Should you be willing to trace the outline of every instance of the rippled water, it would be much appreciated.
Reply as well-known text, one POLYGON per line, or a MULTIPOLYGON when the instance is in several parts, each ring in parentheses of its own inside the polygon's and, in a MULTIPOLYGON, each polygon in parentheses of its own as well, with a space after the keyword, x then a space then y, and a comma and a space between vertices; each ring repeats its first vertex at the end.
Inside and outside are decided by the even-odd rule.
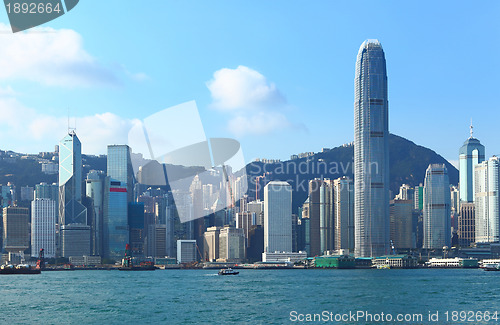
MULTIPOLYGON (((295 310, 297 314, 319 314, 326 311, 340 314, 359 311, 374 313, 423 313, 423 320, 427 321, 429 311, 439 313, 439 324, 445 323, 444 313, 455 311, 500 311, 500 272, 485 272, 478 269, 464 270, 460 269, 378 270, 311 270, 240 270, 239 276, 217 276, 217 270, 159 270, 152 272, 86 271, 44 272, 40 275, 0 275, 0 320, 4 323, 31 323, 38 321, 44 324, 77 323, 82 324, 155 323, 178 324, 222 324, 226 323, 277 324, 292 323, 290 313, 295 310)), ((351 322, 355 324, 372 323, 365 321, 351 322)), ((479 322, 459 322, 453 324, 465 323, 474 324, 479 322)))

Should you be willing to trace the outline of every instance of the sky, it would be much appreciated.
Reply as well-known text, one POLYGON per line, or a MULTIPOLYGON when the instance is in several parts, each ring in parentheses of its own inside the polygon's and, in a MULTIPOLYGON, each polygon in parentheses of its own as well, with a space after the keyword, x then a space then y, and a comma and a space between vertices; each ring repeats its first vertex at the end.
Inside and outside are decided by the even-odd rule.
POLYGON ((144 1, 84 0, 68 13, 35 29, 12 34, 5 8, 0 9, 0 149, 27 153, 51 151, 68 130, 68 116, 82 143, 82 152, 88 154, 106 154, 106 145, 127 143, 129 131, 134 124, 164 109, 195 100, 206 138, 228 137, 239 140, 246 162, 259 158, 289 159, 289 155, 334 147, 353 141, 355 60, 359 47, 365 39, 379 39, 386 54, 389 92, 389 131, 434 150, 453 163, 457 162, 459 148, 469 135, 469 126, 472 118, 475 136, 485 145, 487 157, 500 153, 500 139, 498 135, 500 66, 497 56, 500 51, 500 1, 341 1, 319 0, 306 2, 285 0, 261 1, 144 1))

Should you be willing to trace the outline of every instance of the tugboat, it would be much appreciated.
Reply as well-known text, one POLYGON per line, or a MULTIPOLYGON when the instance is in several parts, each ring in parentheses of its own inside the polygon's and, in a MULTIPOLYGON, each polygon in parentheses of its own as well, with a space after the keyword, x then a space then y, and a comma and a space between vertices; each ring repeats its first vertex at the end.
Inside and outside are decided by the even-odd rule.
POLYGON ((122 266, 118 268, 118 270, 123 271, 152 271, 156 270, 156 268, 153 263, 154 262, 144 262, 139 264, 141 265, 133 265, 131 252, 130 249, 130 245, 126 244, 125 256, 126 257, 122 259, 122 266))
POLYGON ((237 275, 240 273, 237 271, 235 271, 231 268, 225 268, 227 269, 223 269, 219 270, 218 275, 237 275))

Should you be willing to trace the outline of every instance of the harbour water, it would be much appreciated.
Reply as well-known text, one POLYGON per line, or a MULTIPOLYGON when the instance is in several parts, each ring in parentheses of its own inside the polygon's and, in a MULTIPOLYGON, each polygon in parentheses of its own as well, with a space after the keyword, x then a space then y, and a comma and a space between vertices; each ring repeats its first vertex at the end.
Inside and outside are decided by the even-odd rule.
MULTIPOLYGON (((421 314, 422 320, 384 322, 397 324, 446 323, 446 311, 449 324, 495 324, 500 320, 478 321, 461 321, 459 317, 452 323, 452 312, 469 311, 476 313, 500 311, 500 272, 485 272, 479 269, 338 270, 326 269, 308 269, 304 270, 241 270, 238 276, 217 276, 217 270, 158 270, 153 272, 81 271, 44 272, 40 275, 8 275, 0 277, 0 321, 19 324, 39 322, 46 324, 120 324, 124 323, 167 324, 276 324, 299 323, 317 314, 324 316, 331 312, 329 320, 334 324, 367 324, 376 323, 376 315, 421 314), (372 315, 372 319, 341 320, 340 316, 360 312, 372 315), (429 314, 440 317, 437 321, 429 321, 429 314)), ((319 319, 315 316, 317 321, 302 323, 324 323, 326 318, 319 319)))

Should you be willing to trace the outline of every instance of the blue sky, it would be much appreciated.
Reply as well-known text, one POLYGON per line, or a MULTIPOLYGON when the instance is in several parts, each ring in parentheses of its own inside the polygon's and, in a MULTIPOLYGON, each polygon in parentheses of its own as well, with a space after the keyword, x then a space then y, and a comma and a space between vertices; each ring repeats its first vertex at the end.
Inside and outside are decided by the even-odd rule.
POLYGON ((163 109, 192 100, 196 101, 207 137, 230 137, 240 140, 247 162, 257 157, 288 159, 291 154, 337 146, 353 140, 354 67, 358 48, 366 38, 379 38, 385 51, 388 71, 390 131, 434 150, 451 161, 458 159, 458 150, 469 133, 469 119, 473 119, 475 134, 486 147, 486 156, 500 153, 500 138, 497 131, 500 114, 498 101, 500 66, 496 57, 500 50, 500 1, 309 1, 138 1, 134 2, 85 0, 64 16, 27 33, 11 34, 5 9, 0 9, 0 104, 0 148, 24 152, 51 151, 67 130, 68 108, 76 120, 77 132, 81 139, 83 153, 105 153, 107 144, 127 142, 127 133, 136 118, 141 120, 163 109))

